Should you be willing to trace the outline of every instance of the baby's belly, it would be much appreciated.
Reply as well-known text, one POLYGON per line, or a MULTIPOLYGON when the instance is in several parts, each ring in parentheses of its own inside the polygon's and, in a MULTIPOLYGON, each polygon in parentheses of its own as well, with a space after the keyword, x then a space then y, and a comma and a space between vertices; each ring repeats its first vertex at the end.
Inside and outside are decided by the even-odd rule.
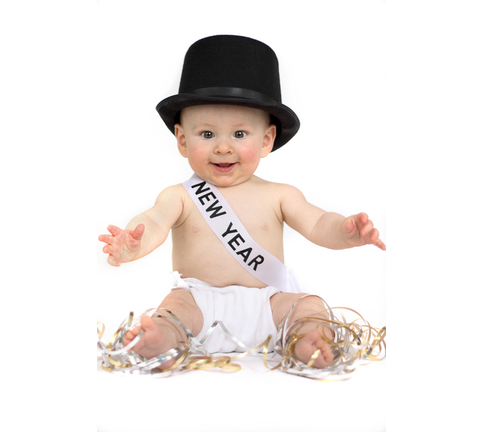
POLYGON ((233 285, 238 285, 246 287, 263 288, 267 286, 242 267, 235 259, 224 247, 219 240, 215 238, 216 242, 210 243, 210 247, 203 247, 202 243, 196 246, 177 248, 173 247, 173 270, 179 272, 183 278, 189 277, 198 279, 215 286, 221 287, 233 285))
POLYGON ((205 257, 201 260, 196 258, 190 259, 177 260, 173 254, 173 270, 179 272, 183 278, 195 278, 203 281, 213 286, 222 287, 233 285, 237 285, 246 287, 263 288, 268 286, 249 273, 229 254, 226 256, 222 256, 218 259, 214 256, 205 257))

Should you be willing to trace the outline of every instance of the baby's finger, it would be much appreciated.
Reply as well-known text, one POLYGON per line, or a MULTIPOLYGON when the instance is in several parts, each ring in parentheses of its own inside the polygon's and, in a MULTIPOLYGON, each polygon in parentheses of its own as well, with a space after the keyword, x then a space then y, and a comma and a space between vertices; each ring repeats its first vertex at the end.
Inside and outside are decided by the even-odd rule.
POLYGON ((111 255, 109 255, 108 260, 108 262, 111 266, 118 267, 120 266, 120 263, 111 255))
POLYGON ((99 241, 109 244, 112 244, 113 240, 113 236, 109 235, 100 235, 98 238, 99 241))
POLYGON ((378 238, 373 244, 382 250, 386 250, 386 247, 384 243, 381 239, 378 238))
POLYGON ((103 251, 104 253, 112 255, 114 251, 114 248, 110 245, 106 245, 103 247, 103 251))
POLYGON ((386 250, 386 246, 380 239, 374 244, 382 250, 384 251, 386 250))
POLYGON ((107 228, 109 232, 113 235, 119 235, 122 231, 122 229, 118 227, 113 225, 109 225, 107 228))
POLYGON ((365 236, 369 234, 373 228, 373 223, 371 220, 367 220, 363 227, 361 228, 360 233, 361 236, 365 236))
POLYGON ((365 213, 360 213, 353 216, 354 222, 358 228, 360 233, 368 220, 368 215, 365 213))
POLYGON ((356 219, 357 219, 359 223, 364 224, 369 220, 367 219, 369 219, 367 214, 363 212, 360 213, 356 215, 356 219))
POLYGON ((349 217, 347 220, 346 218, 346 222, 344 225, 344 231, 346 236, 351 237, 356 233, 358 229, 356 223, 352 220, 349 217))
POLYGON ((379 237, 379 231, 376 229, 375 229, 371 232, 370 237, 370 242, 376 246, 383 250, 386 250, 386 246, 385 245, 379 237))
POLYGON ((139 224, 131 234, 134 240, 139 240, 141 239, 144 232, 145 227, 143 224, 139 224))
POLYGON ((379 237, 379 233, 377 229, 375 227, 373 230, 368 233, 367 237, 369 237, 369 241, 373 244, 375 244, 377 241, 379 237))

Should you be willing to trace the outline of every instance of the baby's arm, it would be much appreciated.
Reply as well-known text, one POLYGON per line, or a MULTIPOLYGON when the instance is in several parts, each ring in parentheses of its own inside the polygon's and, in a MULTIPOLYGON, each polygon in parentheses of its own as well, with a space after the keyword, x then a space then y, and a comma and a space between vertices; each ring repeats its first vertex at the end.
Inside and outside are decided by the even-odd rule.
POLYGON ((284 184, 281 202, 281 206, 284 219, 287 224, 315 244, 332 249, 343 249, 372 244, 385 251, 386 246, 379 238, 379 233, 365 213, 361 213, 346 218, 339 214, 325 211, 307 202, 302 193, 298 189, 284 184))
POLYGON ((133 218, 124 230, 112 225, 108 225, 108 230, 113 235, 103 235, 99 236, 99 240, 107 244, 103 247, 103 252, 109 254, 108 263, 114 266, 118 266, 122 263, 133 261, 145 256, 165 242, 170 230, 176 223, 180 217, 183 209, 183 205, 182 196, 179 188, 183 186, 174 186, 168 188, 161 192, 152 208, 133 218))

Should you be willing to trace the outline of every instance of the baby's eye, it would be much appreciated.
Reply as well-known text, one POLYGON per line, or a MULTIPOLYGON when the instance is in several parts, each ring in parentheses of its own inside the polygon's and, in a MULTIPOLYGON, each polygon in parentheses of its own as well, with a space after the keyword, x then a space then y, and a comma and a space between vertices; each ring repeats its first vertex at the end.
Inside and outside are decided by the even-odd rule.
POLYGON ((202 134, 203 138, 208 139, 209 139, 213 138, 214 134, 210 131, 203 131, 202 134))
POLYGON ((236 131, 234 135, 235 138, 244 138, 246 136, 246 132, 242 131, 236 131))

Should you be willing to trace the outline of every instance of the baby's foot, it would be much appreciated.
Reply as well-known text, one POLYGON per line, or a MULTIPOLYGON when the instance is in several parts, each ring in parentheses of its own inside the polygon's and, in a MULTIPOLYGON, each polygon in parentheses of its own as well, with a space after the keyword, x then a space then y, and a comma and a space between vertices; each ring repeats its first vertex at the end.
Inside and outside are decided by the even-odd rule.
POLYGON ((313 329, 305 334, 305 336, 295 344, 293 355, 296 359, 306 364, 308 363, 311 357, 318 348, 320 352, 311 367, 318 368, 323 368, 327 367, 334 357, 330 347, 326 342, 321 339, 319 331, 317 329, 313 329))
MULTIPOLYGON (((140 339, 132 349, 136 353, 145 358, 150 359, 159 355, 177 346, 175 330, 166 323, 166 324, 159 318, 154 319, 147 316, 141 317, 140 325, 127 332, 123 342, 125 347, 128 344, 139 334, 140 330, 144 332, 140 339)), ((176 361, 173 359, 163 363, 160 367, 160 369, 165 369, 171 366, 176 361)))

